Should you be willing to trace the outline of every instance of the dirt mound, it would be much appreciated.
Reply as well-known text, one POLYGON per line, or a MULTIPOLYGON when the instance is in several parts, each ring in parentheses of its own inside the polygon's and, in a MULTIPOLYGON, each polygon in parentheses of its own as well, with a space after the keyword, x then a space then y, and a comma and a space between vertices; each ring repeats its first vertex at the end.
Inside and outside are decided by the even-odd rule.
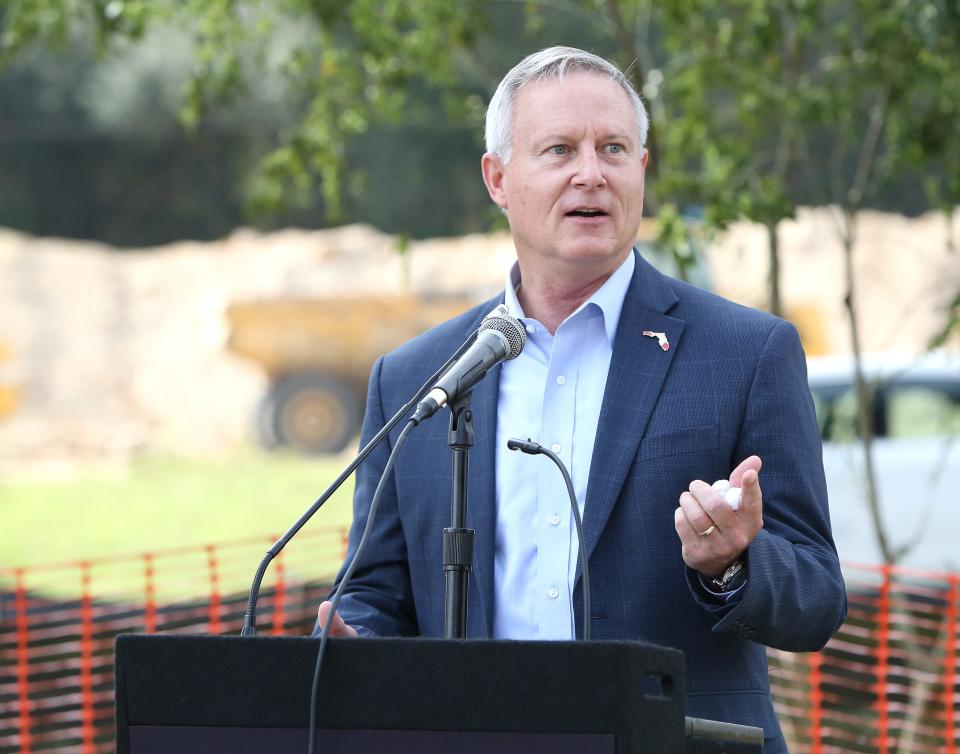
MULTIPOLYGON (((186 454, 216 454, 229 451, 249 436, 251 414, 266 385, 259 367, 227 352, 225 309, 230 302, 287 296, 330 297, 400 293, 466 292, 478 301, 499 289, 514 250, 506 233, 414 242, 400 255, 394 239, 362 225, 319 231, 288 230, 267 235, 241 229, 224 240, 208 243, 191 242, 121 253, 99 244, 28 236, 0 229, 0 342, 11 355, 0 367, 0 383, 17 387, 18 409, 0 422, 0 465, 10 469, 30 463, 121 457, 147 449, 186 454)), ((913 219, 865 212, 857 254, 865 349, 919 351, 942 322, 947 298, 960 288, 960 258, 947 252, 945 222, 939 214, 913 219)), ((829 210, 807 210, 783 227, 783 294, 788 310, 808 312, 826 351, 849 351, 843 305, 842 257, 829 210)), ((742 223, 723 236, 706 254, 713 287, 721 294, 750 305, 764 305, 767 268, 765 231, 742 223)))
POLYGON ((0 464, 124 455, 148 448, 187 454, 214 454, 232 449, 248 435, 251 411, 265 388, 265 378, 257 366, 227 352, 225 309, 230 302, 287 296, 326 297, 385 294, 409 290, 427 293, 464 288, 457 278, 465 268, 473 273, 469 288, 480 297, 492 294, 499 286, 512 249, 508 236, 479 236, 412 244, 405 254, 398 254, 395 240, 368 227, 352 226, 317 232, 291 230, 265 235, 243 229, 215 243, 179 243, 155 249, 119 253, 103 245, 58 239, 36 238, 0 230, 0 340, 12 356, 0 369, 0 383, 16 385, 19 408, 0 423, 0 464))

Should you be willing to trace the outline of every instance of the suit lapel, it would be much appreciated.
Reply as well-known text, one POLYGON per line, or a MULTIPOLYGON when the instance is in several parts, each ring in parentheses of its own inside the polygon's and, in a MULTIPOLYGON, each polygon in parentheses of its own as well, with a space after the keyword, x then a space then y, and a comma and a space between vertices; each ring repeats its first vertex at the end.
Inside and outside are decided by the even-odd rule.
POLYGON ((665 314, 676 302, 676 295, 663 276, 637 255, 635 273, 624 302, 618 327, 600 415, 588 483, 584 513, 584 532, 587 558, 592 555, 635 459, 640 441, 657 401, 678 347, 685 322, 665 314), (665 351, 657 338, 643 335, 644 331, 666 334, 669 347, 665 351))

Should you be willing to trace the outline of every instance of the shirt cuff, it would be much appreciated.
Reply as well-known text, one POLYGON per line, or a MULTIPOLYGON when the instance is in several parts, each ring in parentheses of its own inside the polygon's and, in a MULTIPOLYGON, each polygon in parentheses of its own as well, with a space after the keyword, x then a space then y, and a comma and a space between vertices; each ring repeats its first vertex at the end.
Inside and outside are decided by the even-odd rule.
POLYGON ((703 575, 698 573, 699 582, 705 591, 713 598, 719 601, 723 604, 727 604, 744 589, 748 582, 748 578, 734 590, 723 592, 716 591, 713 587, 709 579, 706 579, 703 575))

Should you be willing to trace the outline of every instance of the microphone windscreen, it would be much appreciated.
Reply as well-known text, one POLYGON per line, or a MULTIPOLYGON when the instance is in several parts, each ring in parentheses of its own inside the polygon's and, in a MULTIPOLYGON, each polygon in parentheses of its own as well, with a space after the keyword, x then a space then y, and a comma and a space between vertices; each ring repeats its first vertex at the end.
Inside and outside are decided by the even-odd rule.
POLYGON ((506 314, 492 313, 483 319, 478 331, 494 330, 505 336, 508 342, 508 349, 505 360, 510 360, 517 357, 525 346, 527 335, 525 329, 518 320, 506 314))

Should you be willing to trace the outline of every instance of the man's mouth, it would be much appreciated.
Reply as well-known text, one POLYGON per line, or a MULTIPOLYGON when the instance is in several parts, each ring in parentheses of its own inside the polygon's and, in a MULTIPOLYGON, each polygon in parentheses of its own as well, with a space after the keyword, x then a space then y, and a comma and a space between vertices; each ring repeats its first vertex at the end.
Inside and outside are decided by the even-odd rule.
POLYGON ((569 217, 585 217, 589 218, 606 216, 608 213, 600 209, 588 208, 578 208, 565 214, 569 217))

